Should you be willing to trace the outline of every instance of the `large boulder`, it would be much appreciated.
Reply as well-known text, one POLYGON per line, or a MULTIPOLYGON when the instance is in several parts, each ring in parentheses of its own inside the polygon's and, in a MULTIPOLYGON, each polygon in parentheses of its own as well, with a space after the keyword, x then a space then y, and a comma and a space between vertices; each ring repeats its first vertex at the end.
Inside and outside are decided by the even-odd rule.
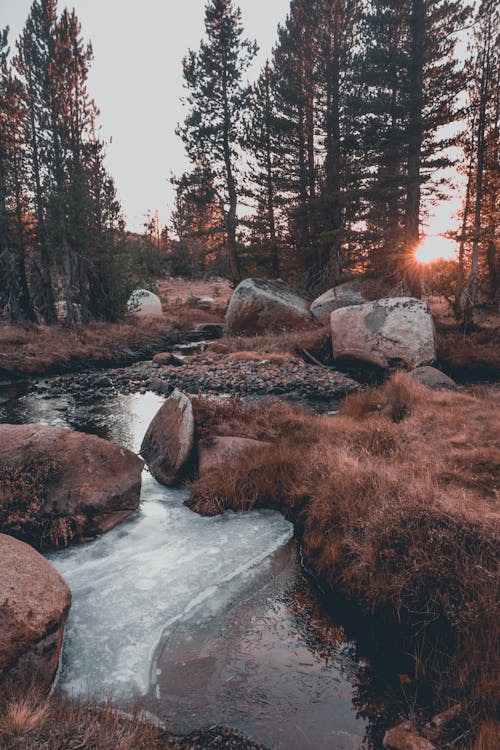
POLYGON ((314 320, 305 300, 300 297, 294 290, 282 281, 266 281, 250 278, 241 282, 234 292, 226 314, 226 326, 228 334, 261 334, 267 332, 276 332, 301 327, 314 320))
POLYGON ((194 446, 194 436, 195 430, 193 410, 190 399, 176 388, 159 410, 152 421, 143 440, 140 451, 145 460, 152 475, 160 483, 167 486, 172 486, 182 479, 190 461, 194 446))
POLYGON ((332 312, 340 308, 361 305, 368 301, 367 292, 367 284, 361 280, 354 280, 340 284, 327 291, 312 302, 310 310, 314 317, 323 323, 328 323, 332 312))
POLYGON ((259 448, 264 448, 270 444, 267 442, 242 437, 232 436, 225 436, 223 437, 215 437, 207 441, 200 442, 198 449, 198 463, 199 475, 202 476, 231 462, 243 454, 250 449, 259 448))
POLYGON ((383 368, 389 368, 395 366, 406 366, 412 368, 429 363, 436 359, 436 338, 434 325, 429 305, 415 298, 402 297, 383 299, 357 306, 338 309, 330 315, 334 360, 356 360, 383 368))
POLYGON ((0 484, 0 529, 38 545, 59 546, 68 542, 94 536, 106 532, 129 516, 139 506, 143 461, 132 452, 95 436, 40 424, 14 425, 2 424, 0 428, 0 474, 3 480, 0 484))
POLYGON ((50 686, 57 670, 65 625, 71 602, 70 590, 56 569, 30 546, 8 535, 0 534, 0 686, 7 678, 18 684, 39 684, 44 687, 50 686))
POLYGON ((132 293, 127 303, 127 311, 139 317, 162 317, 163 315, 162 305, 158 296, 148 290, 138 289, 132 293))

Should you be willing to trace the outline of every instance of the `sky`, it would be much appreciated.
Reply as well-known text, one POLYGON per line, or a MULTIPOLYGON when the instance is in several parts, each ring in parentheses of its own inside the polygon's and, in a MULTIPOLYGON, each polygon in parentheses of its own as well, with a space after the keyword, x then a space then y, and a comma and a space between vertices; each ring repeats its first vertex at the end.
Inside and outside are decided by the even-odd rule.
MULTIPOLYGON (((173 206, 174 192, 170 184, 170 174, 181 174, 188 166, 181 140, 175 133, 176 125, 184 119, 185 114, 180 100, 183 94, 182 75, 182 59, 189 48, 197 49, 203 34, 205 0, 74 0, 67 3, 59 0, 59 11, 66 5, 75 8, 80 19, 84 38, 93 42, 94 58, 89 77, 89 91, 100 110, 101 135, 108 143, 107 167, 115 181, 129 230, 142 231, 146 212, 158 210, 161 222, 166 224, 173 206)), ((253 81, 275 44, 277 24, 285 20, 291 0, 239 0, 246 36, 257 40, 260 50, 248 77, 253 81)), ((0 29, 9 24, 11 49, 22 28, 31 6, 31 0, 0 0, 0 29)), ((440 204, 425 227, 426 234, 436 234, 456 226, 456 213, 460 207, 460 189, 454 196, 440 204)))
MULTIPOLYGON (((176 126, 185 117, 180 100, 183 94, 182 77, 182 59, 189 48, 197 49, 203 34, 205 0, 59 0, 59 11, 66 7, 75 8, 81 22, 84 39, 92 41, 94 57, 89 78, 89 91, 100 110, 101 136, 110 143, 107 150, 107 166, 115 181, 130 230, 142 230, 146 211, 159 209, 161 223, 168 220, 174 197, 169 181, 171 173, 180 174, 188 165, 181 140, 175 133, 176 126)), ((290 0, 239 0, 246 36, 257 40, 260 50, 253 69, 249 74, 252 81, 270 53, 275 41, 277 24, 286 18, 290 0)), ((29 12, 32 0, 0 0, 0 28, 10 25, 9 41, 12 50, 29 12)))

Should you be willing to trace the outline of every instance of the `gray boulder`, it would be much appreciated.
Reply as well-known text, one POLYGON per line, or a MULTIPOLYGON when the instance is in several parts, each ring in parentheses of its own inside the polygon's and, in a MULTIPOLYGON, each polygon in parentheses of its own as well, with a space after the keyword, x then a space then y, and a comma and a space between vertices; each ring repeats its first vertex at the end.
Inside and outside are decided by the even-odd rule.
POLYGON ((292 288, 282 281, 264 281, 250 278, 241 282, 232 295, 226 315, 226 326, 228 334, 260 334, 268 332, 279 332, 284 330, 298 328, 312 322, 313 318, 306 301, 297 294, 292 288))
POLYGON ((368 299, 366 295, 366 284, 359 280, 355 280, 343 283, 327 291, 312 302, 310 310, 314 317, 323 323, 328 323, 331 313, 337 309, 364 304, 368 299))
POLYGON ((127 303, 127 308, 128 312, 142 318, 155 317, 162 317, 163 313, 161 301, 158 296, 148 290, 141 289, 137 289, 131 295, 127 303))
POLYGON ((353 307, 342 308, 333 312, 330 317, 334 360, 355 360, 385 368, 404 366, 412 368, 432 362, 436 357, 436 338, 433 318, 428 304, 414 298, 401 297, 384 299, 353 307))
POLYGON ((193 451, 195 430, 193 410, 190 399, 176 388, 159 410, 152 421, 143 440, 140 451, 146 462, 153 477, 163 485, 172 486, 181 480, 190 460, 193 451))

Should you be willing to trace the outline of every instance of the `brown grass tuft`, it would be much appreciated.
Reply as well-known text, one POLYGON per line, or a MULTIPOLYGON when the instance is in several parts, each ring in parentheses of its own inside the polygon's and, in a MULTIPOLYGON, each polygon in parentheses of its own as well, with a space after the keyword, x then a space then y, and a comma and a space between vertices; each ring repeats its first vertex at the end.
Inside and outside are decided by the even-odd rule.
POLYGON ((483 723, 482 723, 478 732, 477 737, 472 747, 472 750, 498 750, 500 747, 500 721, 489 720, 483 723))
POLYGON ((242 351, 240 352, 234 352, 229 355, 229 359, 235 361, 244 361, 257 362, 266 361, 275 364, 281 364, 290 362, 293 358, 291 354, 287 353, 277 354, 278 353, 268 354, 260 354, 256 352, 242 351))
POLYGON ((500 369, 500 329, 499 325, 486 327, 477 331, 473 331, 466 334, 458 330, 457 325, 449 325, 442 323, 437 319, 438 359, 445 370, 459 380, 467 379, 476 380, 497 380, 500 369))
POLYGON ((199 750, 203 747, 238 747, 244 750, 259 750, 261 746, 221 728, 213 727, 207 730, 198 730, 190 736, 180 738, 169 735, 159 721, 151 721, 151 715, 144 711, 139 702, 126 711, 119 710, 111 699, 101 702, 94 700, 80 700, 58 696, 49 696, 33 687, 24 692, 21 686, 11 687, 0 693, 0 747, 4 750, 199 750))
POLYGON ((411 414, 416 407, 426 401, 429 392, 428 388, 408 377, 403 373, 399 372, 394 374, 384 385, 378 388, 371 388, 363 392, 353 394, 346 400, 341 409, 341 414, 360 419, 376 413, 380 413, 396 422, 411 414))
POLYGON ((16 739, 20 739, 40 728, 50 717, 50 703, 45 694, 35 687, 31 687, 21 696, 16 696, 8 689, 6 699, 0 701, 0 735, 8 742, 16 739))
POLYGON ((259 359, 268 359, 273 355, 286 355, 304 357, 304 349, 322 361, 329 352, 331 356, 331 337, 329 326, 322 326, 316 324, 297 331, 288 331, 277 334, 272 334, 252 336, 228 336, 221 340, 213 343, 210 350, 216 353, 255 353, 259 355, 259 359))
POLYGON ((193 400, 193 409, 199 437, 204 438, 227 435, 248 437, 253 439, 273 442, 281 439, 283 435, 288 435, 292 441, 295 436, 302 441, 315 439, 315 433, 314 426, 308 429, 304 419, 304 414, 303 410, 294 405, 270 398, 265 398, 250 406, 237 396, 233 396, 225 400, 198 397, 193 400))
POLYGON ((57 548, 68 546, 74 539, 82 536, 86 518, 78 515, 60 517, 44 514, 43 507, 46 497, 46 489, 58 471, 54 462, 29 462, 20 468, 5 466, 0 467, 0 533, 8 534, 28 543, 39 549, 50 547, 57 548))

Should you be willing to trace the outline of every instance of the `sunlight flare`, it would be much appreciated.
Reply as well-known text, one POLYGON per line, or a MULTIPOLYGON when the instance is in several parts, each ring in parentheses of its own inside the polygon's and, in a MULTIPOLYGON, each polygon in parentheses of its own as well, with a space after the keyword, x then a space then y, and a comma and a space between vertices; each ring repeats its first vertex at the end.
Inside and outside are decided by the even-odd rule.
POLYGON ((442 235, 429 236, 423 237, 415 252, 415 257, 416 261, 422 264, 427 264, 441 260, 457 260, 457 245, 455 241, 442 235))

